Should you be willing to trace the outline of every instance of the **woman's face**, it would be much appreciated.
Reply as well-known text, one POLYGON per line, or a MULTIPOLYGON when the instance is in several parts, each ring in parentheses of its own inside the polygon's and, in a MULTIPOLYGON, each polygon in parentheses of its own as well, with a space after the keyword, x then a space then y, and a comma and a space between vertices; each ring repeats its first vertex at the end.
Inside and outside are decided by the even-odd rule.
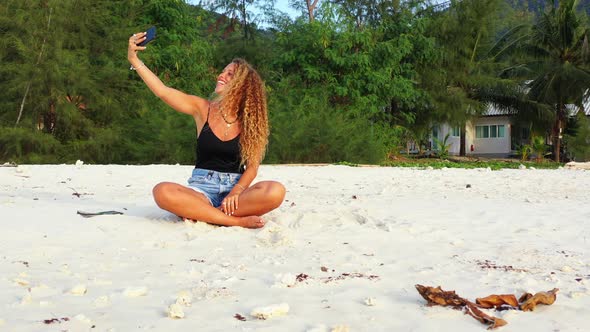
POLYGON ((233 63, 229 63, 224 69, 218 76, 217 79, 217 83, 215 89, 215 93, 219 94, 224 90, 226 86, 233 78, 234 73, 237 68, 237 64, 233 63))

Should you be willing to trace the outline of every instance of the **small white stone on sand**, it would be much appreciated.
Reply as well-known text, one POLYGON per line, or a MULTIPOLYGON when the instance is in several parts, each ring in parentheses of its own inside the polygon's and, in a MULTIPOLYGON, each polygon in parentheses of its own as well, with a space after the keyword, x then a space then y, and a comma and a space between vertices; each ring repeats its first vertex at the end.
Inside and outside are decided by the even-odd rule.
POLYGON ((47 307, 51 305, 52 303, 48 301, 40 301, 39 304, 40 307, 47 307))
POLYGON ((95 279, 94 281, 94 285, 102 286, 106 286, 111 285, 114 283, 110 280, 105 280, 95 279))
POLYGON ((82 314, 79 314, 73 317, 79 321, 89 324, 92 324, 92 322, 89 318, 82 314))
POLYGON ((296 277, 294 274, 286 273, 284 274, 275 274, 276 281, 275 282, 272 286, 272 288, 280 288, 291 287, 295 285, 297 280, 296 281, 296 277))
POLYGON ((256 318, 265 320, 273 317, 285 315, 289 312, 289 305, 286 303, 282 303, 280 304, 275 304, 264 307, 259 307, 252 310, 251 315, 256 318))
POLYGON ((110 298, 107 296, 100 296, 94 300, 94 305, 97 307, 103 307, 107 306, 111 304, 110 298))
POLYGON ((582 292, 574 291, 573 291, 568 294, 570 298, 574 299, 577 298, 582 297, 580 296, 585 296, 586 294, 582 292))
POLYGON ((551 274, 545 278, 545 281, 558 282, 559 280, 559 279, 556 274, 551 274))
POLYGON ((332 328, 331 332, 349 332, 349 327, 345 325, 337 325, 332 328))
MULTIPOLYGON (((183 235, 185 235, 185 240, 187 241, 191 241, 197 237, 197 233, 187 232, 183 235)), ((187 223, 193 223, 185 219, 184 218, 184 222, 187 223)))
POLYGON ((29 281, 26 280, 21 278, 15 278, 14 277, 13 282, 21 286, 27 286, 29 285, 29 281))
POLYGON ((223 288, 214 288, 206 290, 204 294, 204 298, 210 300, 208 299, 219 298, 229 298, 234 296, 234 293, 226 287, 221 287, 223 288))
POLYGON ((181 305, 177 303, 173 303, 175 304, 172 304, 168 307, 167 312, 168 317, 176 319, 182 318, 186 317, 184 313, 181 305))
POLYGON ((176 300, 176 304, 178 304, 184 306, 191 306, 192 302, 192 296, 191 292, 187 290, 183 290, 178 293, 176 300))
POLYGON ((81 167, 84 163, 83 161, 79 160, 77 160, 75 164, 77 167, 81 167))
POLYGON ((521 164, 519 166, 520 171, 521 170, 523 170, 527 168, 525 165, 521 164))
POLYGON ((128 287, 124 290, 123 294, 124 296, 129 297, 136 297, 145 296, 147 293, 147 288, 145 287, 128 287))
POLYGON ((565 273, 573 272, 573 269, 569 266, 565 265, 567 266, 563 266, 561 269, 562 272, 567 272, 565 273))
POLYGON ((369 297, 365 299, 364 302, 367 306, 375 306, 376 304, 376 299, 371 297, 369 297))
POLYGON ((68 292, 71 294, 80 296, 85 294, 87 292, 87 288, 85 285, 81 284, 75 286, 68 292))
POLYGON ((320 324, 313 327, 312 327, 305 332, 328 332, 328 328, 323 324, 320 324))
POLYGON ((31 287, 30 286, 30 291, 33 292, 41 292, 47 290, 51 290, 48 285, 42 284, 38 284, 37 286, 31 287))

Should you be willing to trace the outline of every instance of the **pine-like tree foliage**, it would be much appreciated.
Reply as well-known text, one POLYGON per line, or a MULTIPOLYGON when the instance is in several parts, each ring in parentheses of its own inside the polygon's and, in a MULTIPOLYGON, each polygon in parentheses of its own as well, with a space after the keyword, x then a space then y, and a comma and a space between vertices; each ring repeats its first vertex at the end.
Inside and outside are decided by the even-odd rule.
MULTIPOLYGON (((392 124, 392 103, 410 108, 422 98, 423 92, 416 86, 415 59, 427 58, 435 45, 423 35, 424 27, 420 20, 414 20, 417 4, 409 2, 401 5, 395 1, 371 2, 366 0, 362 13, 351 12, 347 3, 322 2, 313 22, 297 20, 277 34, 276 45, 279 50, 274 67, 280 74, 281 83, 273 87, 273 112, 286 112, 272 117, 273 139, 285 144, 290 134, 281 139, 275 129, 282 126, 279 119, 305 124, 301 134, 309 127, 316 128, 315 135, 299 135, 299 141, 291 144, 307 147, 314 144, 313 137, 320 135, 334 135, 332 141, 325 136, 323 151, 340 149, 348 152, 340 157, 348 161, 377 160, 385 158, 387 150, 397 150, 400 143, 398 137, 401 129, 392 124), (308 98, 314 100, 321 95, 327 102, 306 105, 303 112, 292 114, 301 105, 285 102, 284 95, 300 102, 308 98), (347 141, 364 143, 347 145, 347 141), (346 139, 337 133, 346 133, 346 139), (325 128, 315 126, 320 122, 325 128), (366 14, 367 10, 371 12, 370 18, 366 14), (349 127, 352 122, 356 129, 349 127)), ((334 154, 316 152, 311 155, 317 159, 334 160, 334 154)), ((271 140, 270 155, 275 156, 276 142, 271 140)))
POLYGON ((590 86, 590 50, 588 44, 590 29, 585 13, 577 9, 580 1, 574 0, 562 0, 558 1, 550 1, 547 10, 532 27, 527 47, 534 59, 526 64, 531 73, 530 91, 529 95, 532 100, 548 105, 552 111, 554 120, 552 129, 553 145, 553 156, 555 160, 560 161, 561 137, 567 123, 568 112, 565 104, 574 104, 581 106, 590 86))
MULTIPOLYGON (((164 1, 152 0, 125 2, 110 0, 86 1, 18 1, 8 0, 0 5, 0 29, 1 33, 0 56, 3 64, 0 68, 0 99, 4 100, 0 115, 0 126, 15 126, 36 133, 15 141, 24 146, 20 149, 5 149, 4 159, 25 160, 17 151, 30 151, 25 146, 39 148, 35 153, 50 162, 82 159, 88 162, 108 163, 113 162, 173 162, 192 163, 194 159, 194 120, 177 115, 164 116, 158 113, 166 109, 129 68, 124 56, 129 35, 153 25, 158 26, 158 38, 142 56, 147 64, 169 85, 191 93, 203 95, 214 86, 210 46, 199 37, 198 23, 191 14, 191 8, 182 1, 164 1), (61 145, 61 149, 40 149, 35 143, 40 133, 51 136, 61 145), (161 146, 156 138, 181 137, 168 145, 164 153, 154 153, 154 147, 161 146), (145 128, 145 124, 152 125, 141 134, 137 128, 145 128)), ((0 138, 9 133, 0 132, 0 138)))
MULTIPOLYGON (((225 11, 214 13, 181 0, 5 0, 0 2, 0 161, 33 162, 72 162, 80 158, 88 163, 193 163, 196 131, 193 118, 173 111, 150 92, 135 72, 130 71, 125 55, 129 36, 155 24, 158 36, 139 57, 166 84, 190 94, 206 97, 213 91, 217 74, 233 57, 244 57, 258 69, 268 88, 271 133, 266 162, 379 162, 389 154, 399 152, 405 140, 421 141, 427 136, 433 121, 460 125, 490 104, 516 112, 522 121, 540 124, 554 123, 559 97, 566 103, 578 103, 581 91, 588 86, 586 80, 588 52, 585 20, 562 9, 576 2, 563 0, 542 16, 524 11, 519 0, 453 0, 448 7, 432 5, 430 0, 353 0, 319 1, 312 24, 306 15, 293 19, 268 10, 270 1, 219 1, 225 11), (263 19, 249 16, 254 8, 266 8, 264 21, 274 25, 258 30, 255 25, 263 19), (537 18, 535 30, 526 23, 537 18), (551 85, 544 76, 563 83, 551 85), (528 89, 522 83, 537 78, 528 89), (512 12, 506 3, 521 9, 512 12)), ((581 130, 567 132, 568 151, 582 143, 581 130)))
POLYGON ((423 78, 422 82, 431 97, 432 119, 438 122, 446 122, 456 125, 462 125, 468 120, 484 111, 490 103, 497 107, 514 108, 523 96, 515 82, 500 76, 501 69, 507 65, 503 54, 522 27, 511 19, 512 13, 504 0, 467 0, 465 1, 452 1, 448 10, 437 14, 430 28, 440 47, 440 59, 438 63, 428 63, 422 70, 423 78))
POLYGON ((565 143, 568 158, 577 161, 590 161, 590 118, 582 112, 578 112, 575 117, 571 118, 566 129, 564 136, 564 145, 565 143))

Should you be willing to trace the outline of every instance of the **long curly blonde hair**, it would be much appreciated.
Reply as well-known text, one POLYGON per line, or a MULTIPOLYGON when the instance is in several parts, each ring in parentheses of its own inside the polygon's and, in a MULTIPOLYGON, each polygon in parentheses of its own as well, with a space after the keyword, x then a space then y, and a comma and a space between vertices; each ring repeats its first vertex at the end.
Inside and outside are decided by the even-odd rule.
POLYGON ((241 165, 245 165, 250 164, 257 165, 263 160, 268 142, 269 130, 267 107, 266 92, 264 83, 255 69, 243 59, 237 58, 231 61, 236 65, 232 79, 226 87, 219 97, 220 106, 225 112, 237 114, 238 119, 241 129, 240 142, 241 165))

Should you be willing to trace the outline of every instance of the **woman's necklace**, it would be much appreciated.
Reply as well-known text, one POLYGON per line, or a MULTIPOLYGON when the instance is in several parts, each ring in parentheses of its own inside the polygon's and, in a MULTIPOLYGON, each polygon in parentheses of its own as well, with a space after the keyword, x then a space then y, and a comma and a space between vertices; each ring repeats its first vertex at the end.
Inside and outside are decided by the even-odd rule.
POLYGON ((224 133, 223 135, 224 139, 227 137, 229 130, 229 129, 233 124, 237 122, 238 118, 236 115, 236 118, 232 121, 228 121, 227 119, 227 115, 223 113, 221 109, 219 109, 219 113, 223 121, 225 122, 224 133))

